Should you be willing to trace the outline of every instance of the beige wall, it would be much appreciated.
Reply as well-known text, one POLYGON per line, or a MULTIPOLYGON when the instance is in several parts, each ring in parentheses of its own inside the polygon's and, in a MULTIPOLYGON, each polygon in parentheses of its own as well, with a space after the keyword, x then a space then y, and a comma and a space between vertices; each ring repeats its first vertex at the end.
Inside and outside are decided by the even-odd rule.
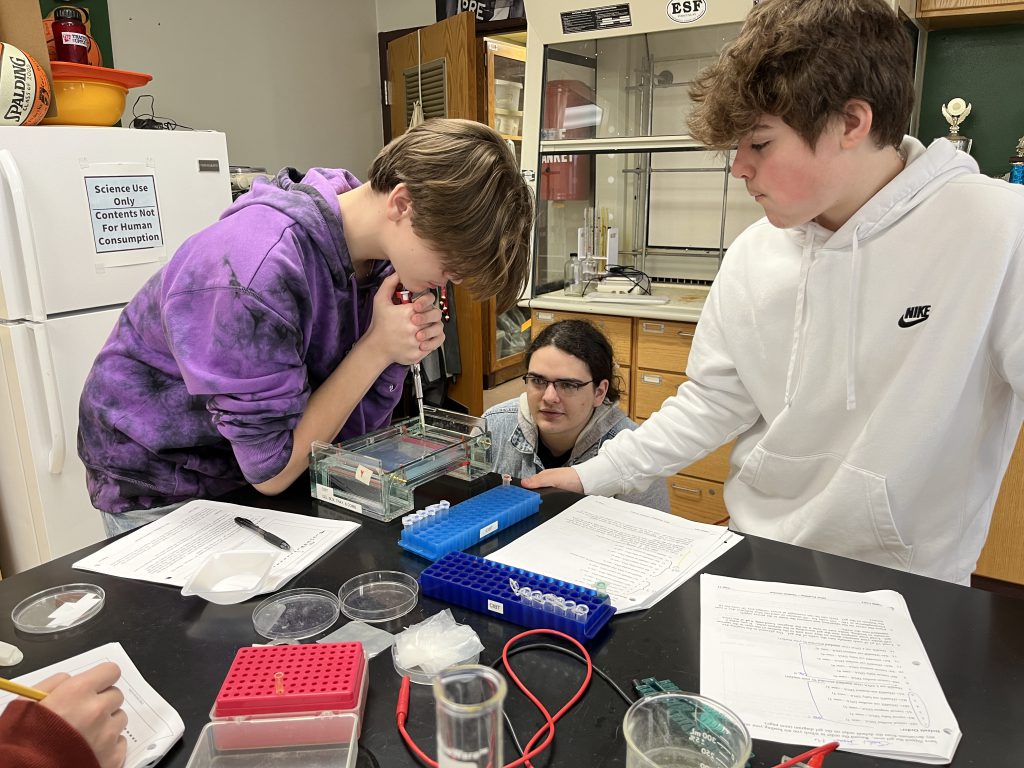
POLYGON ((436 9, 434 0, 376 0, 377 22, 378 31, 382 32, 428 25, 434 23, 436 19, 436 9))
MULTIPOLYGON (((230 163, 237 165, 258 165, 274 171, 287 164, 304 169, 314 165, 346 167, 362 178, 382 142, 377 39, 377 9, 373 0, 215 0, 108 0, 113 52, 118 68, 153 74, 150 85, 129 92, 124 126, 128 124, 137 95, 153 94, 156 114, 190 127, 220 130, 227 134, 230 163)), ((393 7, 409 3, 388 0, 389 18, 396 15, 393 7)))

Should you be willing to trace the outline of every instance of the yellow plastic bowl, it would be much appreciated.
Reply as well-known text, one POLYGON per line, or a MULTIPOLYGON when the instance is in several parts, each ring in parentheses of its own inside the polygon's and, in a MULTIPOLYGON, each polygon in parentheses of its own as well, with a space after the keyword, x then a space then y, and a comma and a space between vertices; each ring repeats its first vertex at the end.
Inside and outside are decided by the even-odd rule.
POLYGON ((127 89, 116 84, 92 80, 66 80, 53 78, 53 94, 58 112, 56 116, 44 118, 42 122, 49 125, 68 125, 113 126, 121 119, 125 106, 127 89))

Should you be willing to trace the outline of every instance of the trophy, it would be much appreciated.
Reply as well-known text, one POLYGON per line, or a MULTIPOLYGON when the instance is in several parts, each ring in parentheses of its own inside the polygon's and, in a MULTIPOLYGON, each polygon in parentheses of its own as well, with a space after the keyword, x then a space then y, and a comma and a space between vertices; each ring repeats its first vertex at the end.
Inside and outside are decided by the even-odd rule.
POLYGON ((1016 149, 1016 154, 1010 158, 1010 170, 1009 179, 1010 183, 1020 184, 1024 184, 1024 136, 1022 136, 1018 142, 1016 149))
POLYGON ((966 102, 961 98, 953 98, 947 104, 943 104, 941 110, 945 119, 950 126, 950 132, 945 138, 954 144, 955 148, 969 154, 974 140, 959 133, 960 124, 971 113, 971 104, 966 102))

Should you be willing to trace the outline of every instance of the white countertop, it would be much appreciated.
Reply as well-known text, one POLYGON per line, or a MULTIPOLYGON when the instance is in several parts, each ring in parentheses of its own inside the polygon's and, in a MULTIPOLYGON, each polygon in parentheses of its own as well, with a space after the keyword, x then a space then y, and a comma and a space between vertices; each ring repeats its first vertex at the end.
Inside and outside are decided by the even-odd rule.
POLYGON ((518 306, 531 309, 544 309, 672 321, 696 322, 699 318, 709 290, 708 286, 665 284, 656 284, 652 288, 653 295, 669 297, 669 301, 664 304, 639 304, 592 302, 586 297, 566 296, 563 291, 548 293, 533 299, 525 299, 519 302, 518 306))

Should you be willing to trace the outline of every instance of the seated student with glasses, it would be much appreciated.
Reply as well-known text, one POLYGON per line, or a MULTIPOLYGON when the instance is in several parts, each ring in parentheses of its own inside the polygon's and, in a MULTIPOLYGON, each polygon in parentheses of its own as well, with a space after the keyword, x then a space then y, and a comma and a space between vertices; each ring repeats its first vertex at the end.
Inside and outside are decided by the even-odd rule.
MULTIPOLYGON (((546 469, 571 466, 595 456, 603 443, 623 430, 634 430, 637 426, 615 405, 619 398, 611 345, 601 332, 589 323, 576 320, 556 322, 542 331, 525 352, 527 393, 492 407, 483 414, 493 439, 494 472, 509 474, 520 479, 530 477, 546 469)), ((623 500, 668 512, 669 504, 665 482, 657 479, 644 490, 619 496, 623 500)))

